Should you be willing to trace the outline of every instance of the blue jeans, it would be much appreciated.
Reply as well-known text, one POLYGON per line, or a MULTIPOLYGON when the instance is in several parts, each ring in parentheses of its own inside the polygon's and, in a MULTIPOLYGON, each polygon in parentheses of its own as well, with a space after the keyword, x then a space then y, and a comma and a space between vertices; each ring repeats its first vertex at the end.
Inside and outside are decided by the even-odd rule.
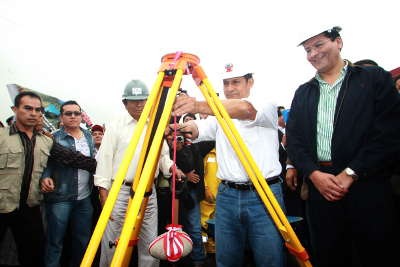
MULTIPOLYGON (((244 190, 240 191, 229 187, 223 183, 220 183, 216 200, 215 221, 215 240, 216 262, 218 267, 231 266, 241 266, 243 263, 243 256, 246 243, 250 245, 253 252, 257 267, 268 266, 273 266, 280 267, 285 266, 286 260, 286 250, 283 239, 273 220, 256 190, 244 190)), ((281 185, 279 183, 269 186, 279 204, 284 211, 284 205, 281 185)))
POLYGON ((89 196, 82 200, 73 200, 62 202, 49 202, 45 203, 46 214, 46 218, 48 222, 48 226, 46 231, 45 252, 45 267, 56 267, 60 266, 60 259, 62 251, 64 237, 68 224, 69 219, 70 221, 71 231, 73 239, 72 248, 72 257, 71 266, 79 266, 82 260, 91 236, 91 227, 93 210, 89 196))
POLYGON ((203 245, 202 237, 200 205, 199 201, 197 199, 197 192, 194 188, 189 192, 191 192, 191 196, 195 203, 195 207, 191 210, 187 210, 187 217, 186 224, 189 236, 192 240, 193 244, 193 248, 191 254, 192 262, 194 263, 205 264, 205 253, 203 245))

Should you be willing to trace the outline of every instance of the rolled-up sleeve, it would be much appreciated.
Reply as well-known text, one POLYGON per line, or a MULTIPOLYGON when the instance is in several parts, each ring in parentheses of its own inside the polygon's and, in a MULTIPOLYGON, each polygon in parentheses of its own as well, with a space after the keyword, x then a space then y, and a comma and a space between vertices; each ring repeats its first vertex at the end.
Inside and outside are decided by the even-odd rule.
POLYGON ((277 106, 275 102, 273 101, 262 101, 262 102, 255 99, 241 99, 251 104, 257 112, 256 117, 254 120, 243 120, 241 121, 245 128, 251 128, 256 126, 260 126, 275 129, 273 130, 278 130, 277 125, 278 118, 277 113, 277 106))
POLYGON ((103 138, 100 151, 98 153, 98 162, 96 172, 94 176, 94 182, 95 186, 101 187, 109 190, 111 186, 111 182, 113 170, 113 162, 114 154, 116 150, 117 146, 117 136, 114 129, 112 127, 108 127, 103 138))
POLYGON ((169 148, 165 140, 164 139, 163 144, 161 154, 160 153, 159 167, 163 174, 167 179, 169 177, 173 174, 169 172, 170 168, 173 164, 173 162, 170 158, 169 153, 169 148))

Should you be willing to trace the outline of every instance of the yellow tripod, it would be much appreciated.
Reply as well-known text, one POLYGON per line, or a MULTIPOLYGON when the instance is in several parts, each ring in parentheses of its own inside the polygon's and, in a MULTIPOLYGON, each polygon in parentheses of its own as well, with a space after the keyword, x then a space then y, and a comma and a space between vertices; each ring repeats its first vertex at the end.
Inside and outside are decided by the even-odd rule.
POLYGON ((261 173, 215 92, 201 66, 199 66, 200 60, 196 55, 185 53, 163 55, 157 78, 128 147, 93 234, 82 262, 81 266, 91 266, 109 218, 138 142, 148 117, 149 123, 140 159, 131 192, 132 192, 128 207, 123 229, 117 246, 111 266, 128 266, 133 247, 137 242, 149 195, 144 193, 151 191, 155 173, 158 163, 164 132, 169 120, 173 104, 182 80, 182 75, 191 75, 196 84, 200 89, 225 133, 263 201, 284 239, 289 252, 295 256, 301 266, 311 266, 308 255, 298 239, 291 226, 261 173), (150 149, 147 144, 151 144, 150 149), (141 204, 142 208, 139 215, 141 204))

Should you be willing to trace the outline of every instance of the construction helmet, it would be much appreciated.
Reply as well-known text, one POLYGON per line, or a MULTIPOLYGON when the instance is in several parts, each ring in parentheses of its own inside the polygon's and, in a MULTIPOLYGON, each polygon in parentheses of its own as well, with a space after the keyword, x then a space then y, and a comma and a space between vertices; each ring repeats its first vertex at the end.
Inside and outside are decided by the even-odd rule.
POLYGON ((135 80, 133 80, 129 81, 125 87, 122 97, 123 100, 127 99, 128 100, 141 100, 148 99, 149 95, 149 91, 145 83, 139 79, 135 80))
POLYGON ((313 27, 311 27, 307 29, 301 34, 299 36, 299 44, 296 46, 300 46, 302 45, 309 39, 322 33, 326 31, 327 32, 329 33, 335 31, 339 33, 342 29, 340 26, 334 26, 328 25, 318 24, 313 27))
POLYGON ((256 74, 252 72, 251 73, 250 68, 249 68, 244 64, 240 62, 235 63, 236 62, 231 63, 227 63, 224 67, 224 69, 221 75, 222 80, 223 79, 227 79, 231 78, 240 77, 244 76, 248 74, 256 74))

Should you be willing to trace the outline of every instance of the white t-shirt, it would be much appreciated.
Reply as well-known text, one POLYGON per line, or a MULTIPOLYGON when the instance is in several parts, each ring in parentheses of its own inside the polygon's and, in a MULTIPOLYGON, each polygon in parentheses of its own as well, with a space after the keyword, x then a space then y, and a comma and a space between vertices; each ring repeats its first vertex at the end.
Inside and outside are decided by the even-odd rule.
MULTIPOLYGON (((78 195, 77 200, 81 200, 87 198, 90 194, 89 181, 90 177, 90 173, 86 170, 78 169, 78 195)), ((90 149, 87 141, 84 134, 82 134, 82 138, 78 139, 74 138, 75 140, 75 144, 76 150, 80 152, 84 155, 90 157, 90 149)))

